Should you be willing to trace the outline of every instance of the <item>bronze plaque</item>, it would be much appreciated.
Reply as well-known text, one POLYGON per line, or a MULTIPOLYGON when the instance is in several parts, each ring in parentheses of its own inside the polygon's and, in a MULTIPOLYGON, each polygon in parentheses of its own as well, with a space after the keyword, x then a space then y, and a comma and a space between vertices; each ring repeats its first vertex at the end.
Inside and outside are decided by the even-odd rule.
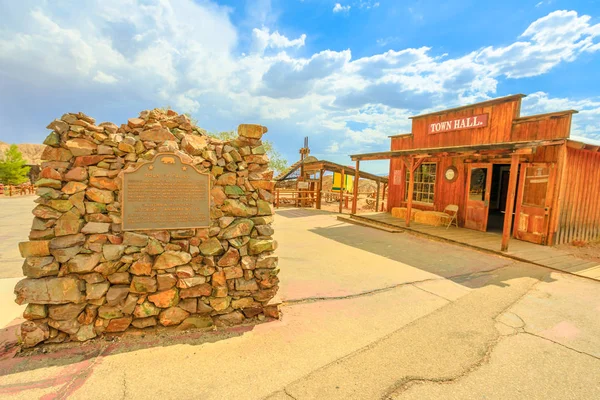
POLYGON ((170 153, 159 153, 151 162, 142 164, 133 171, 125 172, 123 176, 122 197, 122 227, 124 231, 138 230, 181 229, 206 227, 210 226, 210 175, 198 171, 192 165, 184 164, 177 155, 170 153))

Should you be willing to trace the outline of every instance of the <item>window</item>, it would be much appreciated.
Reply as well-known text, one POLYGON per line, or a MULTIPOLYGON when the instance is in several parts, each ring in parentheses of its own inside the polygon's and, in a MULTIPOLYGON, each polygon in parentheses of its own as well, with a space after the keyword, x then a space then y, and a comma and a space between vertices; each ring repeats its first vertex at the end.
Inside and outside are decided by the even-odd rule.
MULTIPOLYGON (((436 163, 423 163, 415 170, 414 174, 413 197, 413 201, 433 204, 434 200, 434 193, 437 167, 436 163)), ((409 176, 409 172, 407 169, 406 172, 405 200, 408 200, 409 176)))

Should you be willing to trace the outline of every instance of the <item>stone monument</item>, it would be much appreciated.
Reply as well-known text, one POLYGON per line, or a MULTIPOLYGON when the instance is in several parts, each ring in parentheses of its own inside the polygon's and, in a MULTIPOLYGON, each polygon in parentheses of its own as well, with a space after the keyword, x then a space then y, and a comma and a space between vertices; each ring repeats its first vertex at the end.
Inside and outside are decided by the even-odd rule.
POLYGON ((25 277, 15 286, 16 303, 27 304, 20 334, 23 346, 31 347, 37 344, 89 340, 99 335, 135 329, 155 330, 165 326, 185 329, 232 325, 279 317, 278 304, 272 300, 278 289, 276 243, 273 239, 273 174, 261 138, 268 129, 259 125, 239 125, 237 138, 225 142, 209 137, 186 117, 173 111, 156 109, 144 112, 119 127, 112 123, 95 124, 95 120, 82 113, 64 115, 47 126, 52 131, 45 141, 42 164, 30 240, 19 244, 24 261, 23 270, 25 277))

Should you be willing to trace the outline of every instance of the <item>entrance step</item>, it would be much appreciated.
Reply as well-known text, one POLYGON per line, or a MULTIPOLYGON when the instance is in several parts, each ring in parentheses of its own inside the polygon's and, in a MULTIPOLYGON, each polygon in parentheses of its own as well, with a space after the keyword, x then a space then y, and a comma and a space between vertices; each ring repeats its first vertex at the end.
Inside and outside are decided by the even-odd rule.
POLYGON ((405 231, 398 228, 392 227, 388 224, 380 223, 369 220, 369 221, 362 219, 356 218, 353 216, 338 215, 337 219, 341 221, 357 225, 369 227, 384 231, 390 233, 400 233, 405 231))

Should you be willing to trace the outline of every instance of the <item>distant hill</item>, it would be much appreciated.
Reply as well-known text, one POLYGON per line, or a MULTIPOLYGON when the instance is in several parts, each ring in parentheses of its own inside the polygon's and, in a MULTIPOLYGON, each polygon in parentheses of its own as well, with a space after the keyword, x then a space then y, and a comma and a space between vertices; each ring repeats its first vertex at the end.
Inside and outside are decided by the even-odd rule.
MULTIPOLYGON (((46 145, 38 144, 17 144, 18 149, 22 154, 27 163, 31 165, 41 165, 41 156, 44 149, 46 145)), ((6 150, 10 147, 10 144, 0 141, 0 159, 2 159, 6 150)))

